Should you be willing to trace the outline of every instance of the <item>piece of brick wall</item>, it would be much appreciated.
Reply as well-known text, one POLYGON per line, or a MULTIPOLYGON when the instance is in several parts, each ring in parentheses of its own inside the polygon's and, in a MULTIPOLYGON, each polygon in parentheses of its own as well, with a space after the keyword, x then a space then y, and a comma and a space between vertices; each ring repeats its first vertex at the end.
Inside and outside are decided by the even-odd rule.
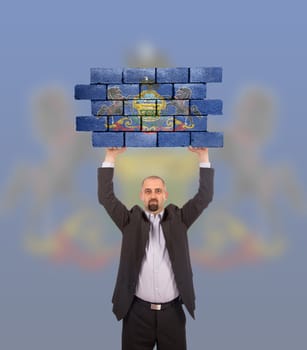
POLYGON ((90 68, 90 84, 80 84, 75 86, 75 100, 91 100, 91 116, 76 116, 76 131, 92 131, 92 146, 97 147, 185 147, 191 145, 197 147, 223 147, 223 134, 218 132, 211 132, 207 130, 207 121, 208 117, 222 114, 223 106, 222 99, 207 99, 207 83, 222 82, 222 67, 179 67, 175 68, 90 68))

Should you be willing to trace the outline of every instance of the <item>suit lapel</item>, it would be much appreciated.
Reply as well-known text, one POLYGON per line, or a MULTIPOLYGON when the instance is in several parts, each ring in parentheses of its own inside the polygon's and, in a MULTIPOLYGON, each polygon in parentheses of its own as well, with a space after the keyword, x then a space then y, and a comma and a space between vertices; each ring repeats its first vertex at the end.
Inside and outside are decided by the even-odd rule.
POLYGON ((147 242, 148 242, 149 237, 150 223, 144 212, 142 214, 141 226, 141 230, 139 236, 140 242, 140 247, 139 251, 142 256, 141 257, 142 259, 144 254, 147 242))
POLYGON ((161 224, 162 228, 166 243, 166 246, 170 256, 172 256, 173 250, 173 238, 171 232, 171 223, 169 211, 166 208, 165 211, 161 224))

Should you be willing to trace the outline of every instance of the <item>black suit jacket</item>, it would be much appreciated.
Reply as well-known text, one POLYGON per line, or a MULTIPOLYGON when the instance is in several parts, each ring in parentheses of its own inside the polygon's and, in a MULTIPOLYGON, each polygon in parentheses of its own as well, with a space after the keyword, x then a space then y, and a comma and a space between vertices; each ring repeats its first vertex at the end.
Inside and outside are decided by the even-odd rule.
MULTIPOLYGON (((128 210, 122 202, 118 200, 113 191, 113 180, 114 168, 98 168, 98 194, 99 202, 103 205, 110 216, 123 234, 119 267, 115 288, 112 300, 113 304, 113 310, 118 320, 124 318, 128 311, 133 300, 141 266, 144 257, 146 244, 149 237, 150 224, 143 210, 137 205, 128 210)), ((194 319, 195 299, 187 234, 188 229, 210 202, 213 196, 213 185, 214 169, 210 168, 200 168, 200 174, 199 189, 195 196, 180 208, 172 204, 165 207, 164 213, 161 223, 177 286, 182 300, 190 314, 194 319)))

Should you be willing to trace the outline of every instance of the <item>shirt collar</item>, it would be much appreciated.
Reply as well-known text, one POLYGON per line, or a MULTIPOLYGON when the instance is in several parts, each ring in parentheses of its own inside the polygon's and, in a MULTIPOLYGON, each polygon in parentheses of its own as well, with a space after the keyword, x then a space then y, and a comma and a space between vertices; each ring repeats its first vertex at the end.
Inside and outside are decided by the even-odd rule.
MULTIPOLYGON (((157 214, 161 221, 162 217, 163 219, 164 212, 164 208, 162 211, 157 214)), ((154 214, 153 213, 146 211, 144 211, 148 219, 150 220, 150 216, 154 214)))

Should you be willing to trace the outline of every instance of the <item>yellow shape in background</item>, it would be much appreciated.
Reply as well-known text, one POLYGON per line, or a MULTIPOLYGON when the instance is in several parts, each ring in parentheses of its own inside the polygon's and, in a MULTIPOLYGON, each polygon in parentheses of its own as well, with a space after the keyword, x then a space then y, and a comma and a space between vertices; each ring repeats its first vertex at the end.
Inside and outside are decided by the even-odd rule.
POLYGON ((143 116, 144 120, 149 121, 153 121, 157 119, 160 115, 162 110, 166 109, 166 102, 162 96, 155 90, 151 89, 141 91, 140 98, 135 98, 132 105, 134 109, 138 111, 139 115, 143 116))

